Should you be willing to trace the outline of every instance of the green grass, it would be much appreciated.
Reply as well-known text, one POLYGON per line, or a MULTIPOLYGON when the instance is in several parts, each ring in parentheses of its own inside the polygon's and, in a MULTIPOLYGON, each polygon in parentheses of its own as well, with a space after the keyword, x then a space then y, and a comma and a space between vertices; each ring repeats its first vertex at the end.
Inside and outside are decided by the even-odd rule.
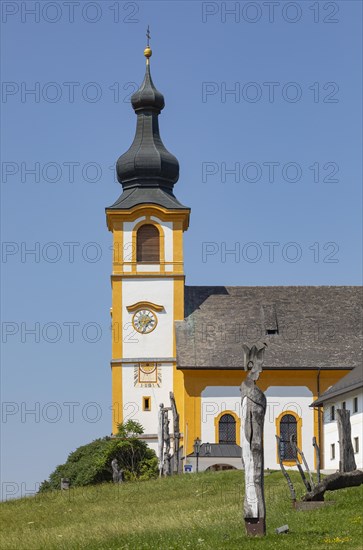
MULTIPOLYGON (((164 479, 130 483, 117 486, 110 484, 47 494, 1 503, 0 510, 2 531, 0 545, 2 550, 81 549, 100 550, 123 549, 127 550, 160 549, 217 549, 266 549, 274 548, 294 550, 336 548, 362 550, 362 487, 345 489, 326 494, 326 499, 335 501, 334 505, 307 512, 298 512, 292 509, 286 482, 279 471, 266 475, 265 488, 267 512, 267 536, 262 539, 246 539, 242 514, 243 500, 243 471, 227 471, 226 472, 193 474, 164 479), (287 523, 291 529, 288 535, 276 535, 274 529, 287 523)), ((292 475, 298 495, 303 493, 303 488, 296 473, 292 475)))

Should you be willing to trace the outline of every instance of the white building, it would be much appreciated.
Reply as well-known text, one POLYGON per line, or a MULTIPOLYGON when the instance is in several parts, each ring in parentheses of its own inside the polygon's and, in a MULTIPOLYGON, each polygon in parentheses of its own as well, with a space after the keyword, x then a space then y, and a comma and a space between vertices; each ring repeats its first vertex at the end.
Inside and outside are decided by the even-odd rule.
POLYGON ((345 409, 350 411, 351 431, 352 443, 355 455, 355 459, 357 468, 363 468, 363 454, 362 450, 363 438, 363 366, 360 365, 350 372, 339 381, 322 394, 313 404, 314 407, 318 406, 323 408, 325 469, 334 471, 339 469, 339 441, 336 414, 337 409, 345 409))

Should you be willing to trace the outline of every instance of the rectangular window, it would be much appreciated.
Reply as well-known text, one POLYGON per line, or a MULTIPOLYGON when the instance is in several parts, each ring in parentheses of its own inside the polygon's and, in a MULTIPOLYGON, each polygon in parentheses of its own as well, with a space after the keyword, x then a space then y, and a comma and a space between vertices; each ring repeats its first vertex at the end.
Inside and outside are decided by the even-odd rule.
POLYGON ((160 239, 159 232, 156 226, 152 224, 144 224, 137 230, 136 245, 136 259, 138 263, 160 263, 160 239))
POLYGON ((330 456, 331 460, 334 460, 335 458, 335 444, 331 444, 331 449, 330 449, 331 451, 330 456))
POLYGON ((330 420, 333 421, 335 420, 335 406, 333 406, 335 405, 331 406, 330 411, 330 420))
POLYGON ((353 402, 353 413, 357 413, 358 411, 358 397, 354 397, 353 402))
POLYGON ((354 437, 354 451, 355 453, 359 453, 359 439, 358 437, 354 437))
POLYGON ((346 410, 346 401, 343 401, 342 404, 342 409, 345 410, 346 410))
POLYGON ((151 409, 151 397, 149 396, 144 396, 143 399, 143 410, 146 411, 150 411, 151 409))

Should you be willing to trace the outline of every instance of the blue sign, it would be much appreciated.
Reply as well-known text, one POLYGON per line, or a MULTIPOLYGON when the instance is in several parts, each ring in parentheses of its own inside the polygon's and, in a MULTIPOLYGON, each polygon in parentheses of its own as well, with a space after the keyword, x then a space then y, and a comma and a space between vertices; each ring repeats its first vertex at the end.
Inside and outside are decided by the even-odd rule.
POLYGON ((184 467, 184 473, 192 473, 193 471, 193 465, 191 464, 185 464, 184 467))

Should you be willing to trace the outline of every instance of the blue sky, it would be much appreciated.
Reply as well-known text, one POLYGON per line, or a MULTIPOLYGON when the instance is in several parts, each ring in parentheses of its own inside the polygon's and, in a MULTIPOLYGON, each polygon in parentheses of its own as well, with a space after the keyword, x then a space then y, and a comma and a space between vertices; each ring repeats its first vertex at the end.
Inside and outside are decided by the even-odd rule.
POLYGON ((134 139, 135 117, 128 98, 144 77, 145 28, 151 24, 152 73, 155 84, 165 96, 166 106, 160 117, 161 134, 167 148, 180 159, 180 178, 174 189, 179 200, 192 208, 190 228, 185 235, 185 270, 188 285, 361 285, 362 77, 362 6, 360 2, 277 2, 274 8, 267 2, 103 2, 2 2, 2 256, 2 497, 18 496, 35 488, 74 448, 110 431, 110 308, 111 235, 106 229, 104 208, 114 202, 122 190, 114 177, 114 163, 134 139))

